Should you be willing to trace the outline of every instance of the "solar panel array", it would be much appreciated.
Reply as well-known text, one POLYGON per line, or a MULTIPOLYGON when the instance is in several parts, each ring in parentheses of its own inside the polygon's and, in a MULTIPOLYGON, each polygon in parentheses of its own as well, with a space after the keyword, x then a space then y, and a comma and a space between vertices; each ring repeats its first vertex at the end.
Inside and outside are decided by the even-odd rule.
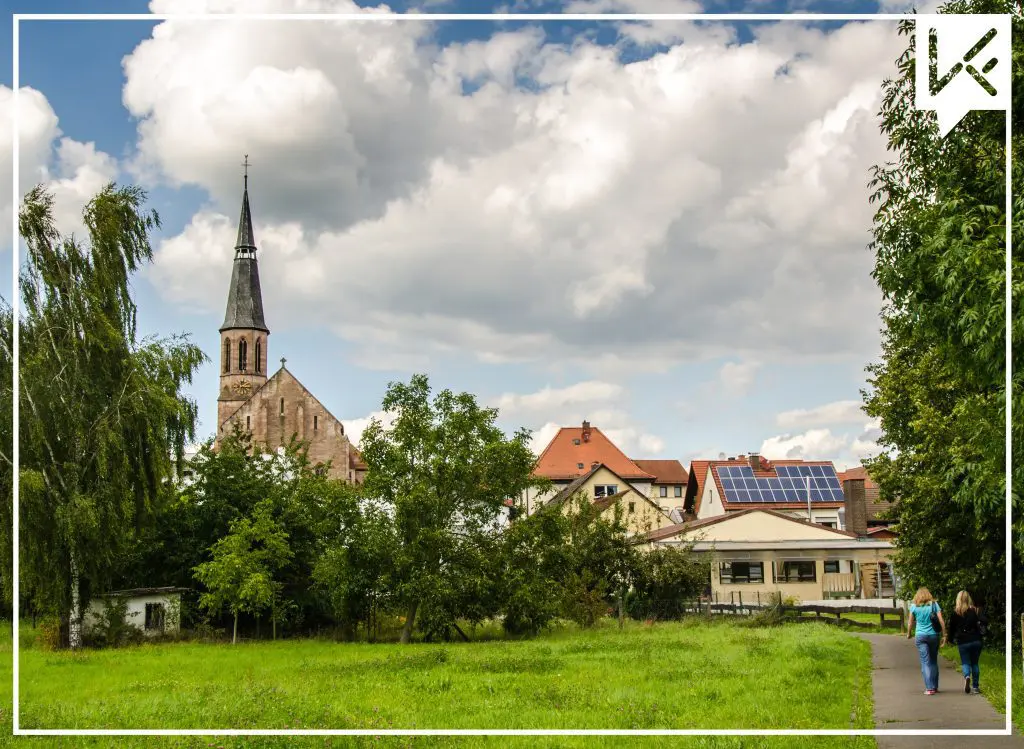
POLYGON ((844 502, 844 496, 840 483, 833 467, 826 465, 783 465, 775 467, 778 478, 755 477, 752 469, 748 466, 716 466, 726 501, 742 503, 807 503, 807 478, 810 477, 810 488, 811 502, 844 502))

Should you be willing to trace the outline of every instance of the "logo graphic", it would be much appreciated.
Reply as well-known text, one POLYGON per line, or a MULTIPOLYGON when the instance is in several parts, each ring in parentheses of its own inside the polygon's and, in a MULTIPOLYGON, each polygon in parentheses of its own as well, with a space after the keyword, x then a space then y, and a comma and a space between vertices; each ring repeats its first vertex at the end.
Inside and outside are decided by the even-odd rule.
POLYGON ((927 14, 915 16, 916 61, 916 108, 936 111, 940 134, 944 137, 972 110, 1007 110, 1010 100, 1010 16, 1004 15, 927 14))

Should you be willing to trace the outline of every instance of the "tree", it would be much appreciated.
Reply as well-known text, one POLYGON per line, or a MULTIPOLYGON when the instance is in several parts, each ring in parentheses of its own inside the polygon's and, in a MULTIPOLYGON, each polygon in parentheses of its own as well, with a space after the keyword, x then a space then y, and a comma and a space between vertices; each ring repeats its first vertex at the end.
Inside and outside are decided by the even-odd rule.
POLYGON ((281 607, 280 593, 281 585, 273 576, 293 557, 288 544, 288 534, 273 516, 271 504, 264 501, 256 507, 251 518, 242 518, 232 522, 230 533, 215 543, 210 549, 212 559, 195 567, 195 577, 208 589, 200 596, 200 605, 212 613, 219 613, 226 608, 234 617, 232 644, 237 642, 238 617, 241 612, 256 614, 273 606, 281 607))
POLYGON ((684 604, 700 595, 709 584, 710 578, 709 562, 700 560, 692 551, 692 545, 671 547, 661 546, 639 555, 628 607, 631 617, 639 619, 679 619, 683 614, 684 604))
MULTIPOLYGON (((884 296, 882 362, 869 368, 871 390, 865 393, 867 413, 881 419, 883 453, 867 465, 881 492, 897 500, 893 515, 899 531, 896 562, 909 587, 926 585, 947 601, 964 587, 987 605, 997 625, 1004 609, 1005 533, 1005 335, 1024 335, 1024 317, 1016 314, 1010 331, 1005 330, 1005 228, 1005 126, 1002 112, 972 112, 944 139, 938 135, 934 114, 914 109, 913 23, 904 22, 899 29, 912 42, 897 62, 898 75, 885 83, 880 125, 897 160, 875 167, 873 178, 875 277, 884 296)), ((1019 186, 1024 166, 1024 35, 1018 8, 1007 0, 958 0, 943 7, 949 13, 1014 13, 1013 59, 1014 184, 1019 186)), ((1014 347, 1012 395, 1014 408, 1013 442, 1018 458, 1024 445, 1024 348, 1014 347)), ((1024 247, 1024 203, 1018 188, 1012 207, 1016 247, 1024 247)), ((1012 257, 1012 297, 1018 310, 1024 297, 1021 257, 1012 257)), ((1023 478, 1019 460, 1013 465, 1016 507, 1023 478)))
POLYGON ((160 224, 157 214, 142 211, 146 193, 135 187, 117 188, 111 183, 90 201, 82 214, 89 242, 60 235, 53 222, 53 196, 38 187, 27 195, 19 216, 19 229, 28 251, 21 279, 22 315, 18 321, 20 341, 20 555, 22 580, 36 608, 58 615, 68 623, 70 646, 79 646, 82 610, 90 591, 106 585, 141 527, 151 520, 153 511, 166 497, 172 454, 181 455, 185 441, 193 439, 197 405, 181 392, 205 357, 185 336, 138 339, 130 282, 132 274, 153 257, 148 234, 160 224))
POLYGON ((442 601, 444 592, 460 588, 461 563, 475 556, 474 549, 489 543, 506 499, 520 496, 523 490, 534 483, 531 473, 535 459, 528 446, 529 433, 523 429, 508 439, 495 424, 497 410, 479 407, 473 395, 442 390, 432 401, 427 376, 415 374, 409 384, 390 383, 382 403, 383 410, 394 417, 392 426, 386 429, 379 420, 373 420, 362 435, 362 452, 369 469, 365 487, 367 496, 381 500, 393 515, 396 530, 394 595, 406 614, 401 641, 409 643, 420 603, 442 601))

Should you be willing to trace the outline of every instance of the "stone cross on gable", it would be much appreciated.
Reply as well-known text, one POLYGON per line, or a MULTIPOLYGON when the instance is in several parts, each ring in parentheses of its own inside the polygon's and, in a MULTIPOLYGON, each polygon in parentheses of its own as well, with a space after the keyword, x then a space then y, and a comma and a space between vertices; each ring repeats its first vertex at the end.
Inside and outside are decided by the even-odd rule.
POLYGON ((282 357, 280 361, 281 361, 281 366, 283 370, 285 367, 286 362, 286 358, 284 357, 282 357))

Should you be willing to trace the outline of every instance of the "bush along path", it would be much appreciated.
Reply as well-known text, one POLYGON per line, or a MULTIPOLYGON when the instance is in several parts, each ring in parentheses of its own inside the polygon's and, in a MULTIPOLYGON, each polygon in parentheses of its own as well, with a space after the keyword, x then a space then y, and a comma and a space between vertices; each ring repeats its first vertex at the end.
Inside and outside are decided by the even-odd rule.
MULTIPOLYGON (((881 634, 857 634, 872 644, 872 674, 875 724, 879 730, 918 730, 969 729, 1004 730, 1006 723, 1005 716, 1001 714, 981 695, 968 695, 963 692, 963 680, 958 664, 944 657, 940 658, 939 692, 931 696, 925 696, 917 652, 913 642, 904 637, 881 634)), ((958 747, 1024 747, 1024 737, 1020 736, 905 736, 877 737, 878 749, 902 749, 958 747)))

